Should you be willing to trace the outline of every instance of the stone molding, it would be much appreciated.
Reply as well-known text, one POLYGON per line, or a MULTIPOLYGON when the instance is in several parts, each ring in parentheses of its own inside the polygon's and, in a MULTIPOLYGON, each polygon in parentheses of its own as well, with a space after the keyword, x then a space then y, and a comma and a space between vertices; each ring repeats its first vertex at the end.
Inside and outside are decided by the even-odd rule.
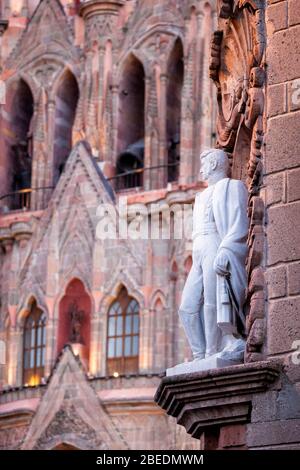
POLYGON ((176 418, 178 424, 184 426, 188 434, 195 438, 200 438, 202 433, 211 427, 233 424, 250 422, 253 395, 264 392, 274 385, 279 376, 280 370, 280 365, 274 362, 263 361, 256 363, 233 366, 225 368, 195 373, 163 378, 154 398, 155 402, 171 416, 176 418))

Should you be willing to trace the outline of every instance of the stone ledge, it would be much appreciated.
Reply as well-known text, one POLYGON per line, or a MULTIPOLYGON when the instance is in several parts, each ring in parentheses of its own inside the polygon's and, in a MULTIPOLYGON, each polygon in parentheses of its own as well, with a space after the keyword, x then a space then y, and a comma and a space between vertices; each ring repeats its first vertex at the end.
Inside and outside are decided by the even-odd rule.
POLYGON ((171 416, 177 418, 177 423, 185 427, 186 431, 195 438, 200 438, 201 434, 210 427, 233 424, 250 422, 253 395, 267 390, 278 379, 281 367, 279 363, 267 361, 240 365, 189 374, 185 374, 163 378, 157 390, 154 398, 155 402, 171 416))

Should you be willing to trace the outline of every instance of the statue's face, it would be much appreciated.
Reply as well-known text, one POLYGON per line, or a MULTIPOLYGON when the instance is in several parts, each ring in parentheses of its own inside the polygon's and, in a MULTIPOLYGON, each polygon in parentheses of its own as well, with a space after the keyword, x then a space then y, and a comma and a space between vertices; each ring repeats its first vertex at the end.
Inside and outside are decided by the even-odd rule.
POLYGON ((200 176, 202 180, 207 181, 209 177, 212 173, 214 170, 213 160, 212 159, 210 155, 209 155, 201 159, 200 176))

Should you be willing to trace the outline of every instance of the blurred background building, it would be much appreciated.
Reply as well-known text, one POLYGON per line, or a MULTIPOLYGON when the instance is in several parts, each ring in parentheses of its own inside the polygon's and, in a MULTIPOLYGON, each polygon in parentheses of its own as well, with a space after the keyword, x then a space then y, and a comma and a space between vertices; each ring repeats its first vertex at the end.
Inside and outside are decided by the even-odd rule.
POLYGON ((0 24, 0 211, 1 276, 0 333, 0 448, 10 449, 299 449, 300 437, 300 227, 300 139, 300 0, 86 0, 2 0, 0 24), (171 380, 161 377, 167 367, 191 358, 177 315, 181 292, 191 265, 191 208, 196 193, 205 187, 198 179, 200 150, 217 145, 230 156, 232 177, 245 181, 249 192, 248 281, 245 309, 247 316, 247 345, 244 364, 171 380), (102 237, 104 228, 112 228, 114 219, 122 236, 102 237), (137 238, 123 236, 125 229, 140 234, 137 238), (150 236, 152 225, 161 233, 150 236), (178 220, 184 229, 178 237, 178 220))
MULTIPOLYGON (((1 297, 0 314, 0 338, 6 346, 4 363, 1 367, 0 424, 0 448, 5 449, 113 449, 199 449, 200 442, 190 437, 154 403, 153 397, 165 368, 191 358, 177 315, 181 292, 192 262, 190 232, 186 231, 183 237, 174 237, 174 212, 191 207, 195 194, 204 187, 198 180, 200 150, 215 145, 216 103, 214 85, 208 75, 211 35, 216 26, 215 1, 193 0, 2 0, 1 5, 0 38, 1 92, 0 188, 1 297), (171 235, 154 238, 101 240, 99 236, 100 206, 105 203, 118 209, 126 196, 129 210, 124 220, 127 227, 139 216, 146 221, 151 204, 157 204, 152 219, 163 230, 170 220, 171 235)), ((189 227, 189 212, 182 225, 189 227)))

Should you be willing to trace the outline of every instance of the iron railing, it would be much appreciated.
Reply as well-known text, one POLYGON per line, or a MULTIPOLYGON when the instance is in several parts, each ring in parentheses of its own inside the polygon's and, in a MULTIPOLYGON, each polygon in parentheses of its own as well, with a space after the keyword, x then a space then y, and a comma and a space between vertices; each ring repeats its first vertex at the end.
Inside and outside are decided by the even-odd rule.
POLYGON ((15 191, 0 196, 0 211, 3 213, 13 211, 21 211, 19 210, 27 211, 31 209, 31 205, 32 197, 33 193, 43 192, 44 193, 48 192, 53 191, 53 187, 41 187, 39 188, 28 188, 15 191))
MULTIPOLYGON (((52 192, 54 188, 52 185, 48 187, 32 188, 28 188, 15 191, 0 196, 0 213, 5 213, 13 211, 27 211, 32 209, 32 198, 33 194, 43 192, 43 197, 38 196, 39 201, 38 206, 43 208, 49 199, 50 191, 52 192)), ((144 172, 162 169, 167 169, 167 173, 166 178, 168 182, 175 181, 177 180, 179 162, 175 162, 167 165, 159 165, 141 168, 122 173, 109 178, 108 179, 113 185, 115 191, 121 191, 126 189, 143 187, 144 172)))
POLYGON ((148 167, 141 168, 118 174, 107 179, 113 183, 115 191, 121 191, 126 189, 142 187, 143 185, 144 176, 145 172, 150 171, 161 169, 168 169, 166 177, 168 182, 175 181, 178 179, 178 170, 179 162, 177 162, 164 165, 159 165, 148 167))

